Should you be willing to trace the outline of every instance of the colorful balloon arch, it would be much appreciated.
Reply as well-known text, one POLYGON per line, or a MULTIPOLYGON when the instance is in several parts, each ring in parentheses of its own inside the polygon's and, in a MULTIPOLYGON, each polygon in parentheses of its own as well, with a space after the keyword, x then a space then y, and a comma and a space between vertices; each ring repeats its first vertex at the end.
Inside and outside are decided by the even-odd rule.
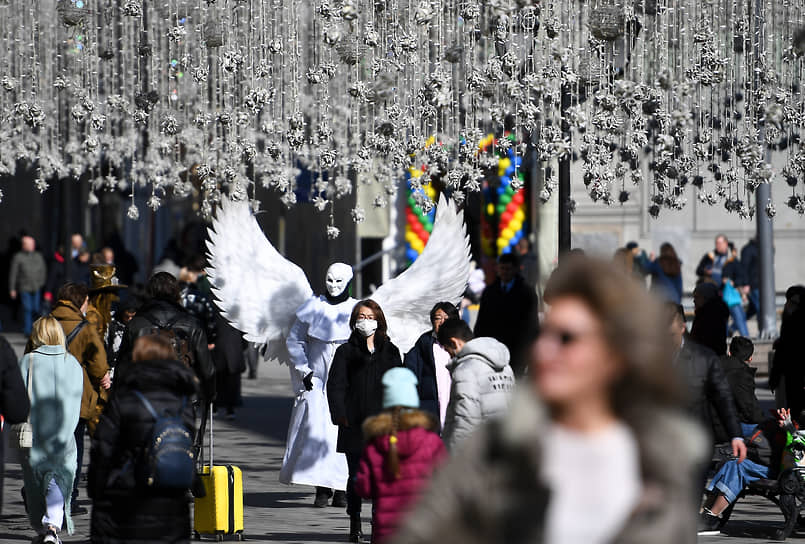
POLYGON ((422 192, 432 201, 436 200, 437 194, 431 184, 423 185, 421 189, 414 190, 410 183, 410 178, 420 178, 423 174, 422 170, 411 168, 407 175, 407 193, 405 236, 406 246, 406 256, 409 263, 413 263, 423 251, 432 230, 436 212, 435 207, 427 213, 417 204, 414 196, 417 191, 422 192))
MULTIPOLYGON (((527 204, 524 183, 524 176, 521 170, 521 157, 515 155, 511 146, 505 155, 499 155, 498 160, 497 183, 489 183, 493 180, 485 180, 483 190, 483 209, 481 225, 481 239, 482 251, 486 256, 494 258, 502 254, 511 252, 519 241, 526 235, 527 204), (513 179, 519 180, 517 184, 512 184, 513 179)), ((488 135, 480 144, 480 152, 486 152, 498 144, 493 135, 488 135)), ((514 135, 504 136, 514 142, 514 135)))

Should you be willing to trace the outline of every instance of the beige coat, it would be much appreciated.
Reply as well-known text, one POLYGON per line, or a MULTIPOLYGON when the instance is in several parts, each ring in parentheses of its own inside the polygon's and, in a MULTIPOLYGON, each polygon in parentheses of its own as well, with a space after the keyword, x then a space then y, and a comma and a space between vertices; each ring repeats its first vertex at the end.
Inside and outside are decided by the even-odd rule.
MULTIPOLYGON (((550 500, 550 492, 540 480, 540 460, 543 448, 551 446, 541 441, 547 423, 541 406, 530 392, 519 391, 515 396, 509 413, 503 420, 487 422, 463 443, 452 459, 437 473, 420 502, 391 542, 395 544, 423 544, 437 542, 529 544, 542 542, 546 510, 550 500)), ((677 413, 667 410, 646 408, 636 412, 635 421, 626 421, 638 441, 643 479, 643 491, 640 502, 614 542, 621 543, 683 544, 696 542, 696 519, 698 508, 694 487, 699 481, 699 465, 706 452, 704 436, 696 424, 677 413)), ((594 451, 589 460, 594 467, 594 451)))
MULTIPOLYGON (((81 405, 80 418, 86 420, 91 434, 93 433, 107 400, 107 391, 101 387, 100 382, 109 370, 104 344, 93 324, 88 323, 78 334, 68 348, 69 352, 77 359, 83 368, 84 376, 84 388, 81 405)), ((65 335, 69 335, 72 331, 83 319, 81 312, 70 301, 60 300, 51 314, 63 327, 65 335)))

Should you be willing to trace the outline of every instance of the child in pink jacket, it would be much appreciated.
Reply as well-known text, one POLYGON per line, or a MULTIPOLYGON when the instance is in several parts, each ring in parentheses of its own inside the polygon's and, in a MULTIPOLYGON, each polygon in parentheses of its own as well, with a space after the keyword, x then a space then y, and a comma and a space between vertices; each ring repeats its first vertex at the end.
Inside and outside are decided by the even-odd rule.
POLYGON ((427 483, 435 467, 446 455, 446 450, 437 432, 439 424, 431 415, 418 409, 419 401, 416 376, 408 368, 398 367, 389 370, 383 375, 382 382, 384 387, 383 412, 366 420, 363 425, 363 434, 367 444, 364 451, 356 481, 355 489, 358 494, 373 501, 373 517, 372 544, 386 542, 394 533, 403 515, 412 507, 420 492, 427 483))

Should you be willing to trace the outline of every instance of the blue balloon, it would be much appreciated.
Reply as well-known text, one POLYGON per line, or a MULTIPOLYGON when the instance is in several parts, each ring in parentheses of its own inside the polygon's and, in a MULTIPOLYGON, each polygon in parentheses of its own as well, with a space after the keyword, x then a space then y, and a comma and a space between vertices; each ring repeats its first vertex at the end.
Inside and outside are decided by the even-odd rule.
POLYGON ((502 254, 504 254, 511 253, 512 249, 511 246, 507 246, 502 250, 502 254))
POLYGON ((511 166, 506 170, 505 175, 511 177, 512 173, 513 175, 515 171, 515 166, 511 166))
POLYGON ((416 260, 417 259, 419 255, 415 249, 409 247, 406 251, 406 256, 408 260, 412 262, 416 260))
MULTIPOLYGON (((498 195, 502 195, 505 191, 505 186, 504 186, 502 182, 501 185, 497 187, 497 193, 498 195)), ((501 179, 501 183, 502 181, 503 183, 503 179, 501 179)))
POLYGON ((515 233, 511 240, 510 244, 511 246, 515 246, 520 240, 523 236, 523 231, 521 230, 515 233))

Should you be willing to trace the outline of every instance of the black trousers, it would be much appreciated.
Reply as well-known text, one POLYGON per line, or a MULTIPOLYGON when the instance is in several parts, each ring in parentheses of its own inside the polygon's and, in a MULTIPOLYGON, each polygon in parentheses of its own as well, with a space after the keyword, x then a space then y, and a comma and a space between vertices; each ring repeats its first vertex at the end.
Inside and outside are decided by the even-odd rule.
POLYGON ((362 454, 361 452, 347 452, 346 455, 348 466, 349 477, 346 488, 347 508, 347 512, 350 517, 354 516, 359 517, 361 513, 362 501, 361 497, 356 493, 354 484, 358 473, 362 454))
POLYGON ((74 432, 77 451, 77 465, 71 501, 75 502, 77 500, 79 492, 78 490, 81 476, 84 450, 84 438, 87 420, 83 419, 79 419, 79 421, 74 432))

